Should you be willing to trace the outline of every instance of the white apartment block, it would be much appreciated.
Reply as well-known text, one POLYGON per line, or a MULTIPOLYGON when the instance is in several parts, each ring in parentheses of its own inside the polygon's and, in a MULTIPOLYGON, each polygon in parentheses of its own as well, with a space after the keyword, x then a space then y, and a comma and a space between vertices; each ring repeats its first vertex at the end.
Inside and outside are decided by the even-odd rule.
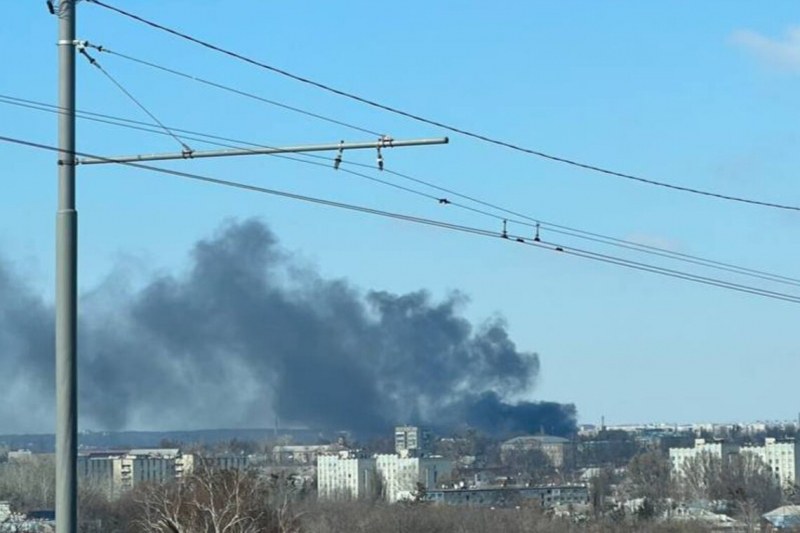
POLYGON ((740 451, 754 454, 761 458, 772 474, 776 482, 782 487, 793 487, 797 479, 800 468, 800 443, 793 441, 786 441, 780 442, 773 438, 765 438, 764 446, 743 447, 740 451))
POLYGON ((431 457, 406 457, 395 454, 378 454, 376 458, 376 467, 382 483, 383 498, 390 503, 414 498, 420 485, 427 490, 438 488, 443 481, 448 481, 452 474, 454 465, 452 461, 443 458, 431 457))
POLYGON ((718 441, 708 442, 704 439, 695 439, 695 445, 691 448, 672 448, 668 451, 673 472, 680 474, 686 462, 702 453, 706 453, 721 458, 741 453, 749 453, 757 456, 762 460, 773 476, 776 483, 783 487, 791 487, 796 483, 800 469, 800 443, 792 440, 786 441, 778 441, 774 438, 767 437, 763 446, 752 446, 740 447, 736 444, 726 443, 718 441))
POLYGON ((681 475, 685 466, 686 462, 692 460, 701 454, 707 454, 719 458, 723 458, 739 453, 739 446, 734 444, 718 441, 709 442, 701 438, 695 439, 694 447, 680 448, 669 448, 669 458, 673 472, 681 475))
POLYGON ((338 455, 318 455, 317 460, 317 483, 318 495, 319 499, 336 500, 354 500, 375 497, 378 488, 375 458, 352 457, 344 452, 338 455))
POLYGON ((444 481, 449 480, 453 469, 453 462, 442 458, 430 457, 406 457, 395 454, 380 454, 372 458, 362 458, 350 457, 345 453, 338 455, 321 455, 317 457, 317 476, 318 498, 323 499, 356 499, 380 496, 390 503, 411 499, 415 496, 420 485, 427 490, 436 488, 444 481))

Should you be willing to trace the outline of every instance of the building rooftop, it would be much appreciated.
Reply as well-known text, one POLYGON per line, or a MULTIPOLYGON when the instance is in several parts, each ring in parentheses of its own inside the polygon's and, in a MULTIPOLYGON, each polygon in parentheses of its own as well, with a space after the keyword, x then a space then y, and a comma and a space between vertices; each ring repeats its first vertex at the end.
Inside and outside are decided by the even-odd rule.
POLYGON ((503 443, 503 445, 520 445, 528 443, 549 444, 561 444, 570 442, 568 439, 556 436, 542 435, 535 435, 533 436, 519 436, 508 440, 503 443))

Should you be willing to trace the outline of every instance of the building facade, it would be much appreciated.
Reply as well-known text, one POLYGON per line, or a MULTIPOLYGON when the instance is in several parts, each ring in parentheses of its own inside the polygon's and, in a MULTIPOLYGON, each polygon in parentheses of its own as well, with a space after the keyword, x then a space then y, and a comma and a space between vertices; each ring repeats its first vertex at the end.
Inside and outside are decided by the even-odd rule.
POLYGON ((434 489, 450 479, 453 469, 453 461, 435 457, 406 457, 395 454, 379 454, 373 458, 353 457, 343 453, 338 455, 320 455, 317 459, 317 485, 319 498, 332 500, 373 498, 379 497, 390 503, 413 499, 420 496, 422 492, 434 489))
POLYGON ((740 446, 722 441, 708 441, 705 439, 699 438, 694 440, 694 447, 678 447, 669 449, 669 458, 672 469, 672 471, 678 475, 683 475, 685 469, 688 463, 689 463, 702 454, 707 454, 713 457, 722 459, 726 459, 732 455, 738 454, 740 446))
POLYGON ((575 448, 573 443, 569 440, 561 437, 545 435, 539 435, 535 436, 521 436, 510 439, 501 444, 501 458, 505 463, 514 453, 523 453, 528 451, 537 450, 541 451, 555 468, 568 468, 574 466, 575 454, 575 448))
POLYGON ((395 451, 398 455, 412 457, 421 457, 431 454, 433 441, 431 432, 427 428, 416 426, 397 426, 395 429, 395 451))
POLYGON ((426 491, 425 500, 437 503, 451 505, 505 507, 512 507, 533 501, 546 508, 567 504, 589 504, 589 491, 587 485, 564 485, 562 486, 515 487, 493 487, 450 489, 437 489, 426 491))
POLYGON ((759 457, 767 467, 774 479, 781 487, 788 488, 794 487, 800 470, 800 449, 797 448, 800 443, 793 440, 779 441, 777 439, 768 437, 765 440, 764 446, 745 447, 741 448, 741 453, 751 453, 759 457))
POLYGON ((145 482, 160 483, 179 480, 194 470, 194 457, 190 454, 182 454, 179 449, 134 449, 126 450, 79 453, 77 465, 78 475, 99 489, 115 497, 133 488, 136 484, 145 482))
POLYGON ((376 469, 376 460, 372 458, 354 457, 342 452, 342 454, 318 455, 317 460, 317 489, 319 498, 329 500, 348 500, 369 499, 377 496, 379 489, 379 480, 376 469))
POLYGON ((669 455, 672 469, 677 475, 681 475, 687 463, 699 455, 705 453, 718 458, 725 458, 742 453, 747 453, 759 457, 769 471, 776 483, 783 488, 791 488, 796 484, 800 470, 800 449, 797 442, 793 440, 778 441, 777 439, 767 437, 763 446, 749 446, 741 447, 735 444, 718 441, 709 442, 704 439, 695 439, 695 447, 685 448, 670 448, 669 455))
POLYGON ((272 452, 272 459, 275 464, 280 465, 290 465, 294 464, 299 465, 313 465, 319 455, 335 453, 343 449, 343 447, 337 444, 328 444, 324 445, 278 445, 273 447, 272 452))
POLYGON ((451 460, 438 457, 407 457, 396 454, 378 454, 376 458, 376 468, 381 481, 382 495, 385 500, 390 503, 406 500, 410 500, 420 496, 420 489, 427 491, 436 488, 446 481, 450 480, 454 466, 451 460))

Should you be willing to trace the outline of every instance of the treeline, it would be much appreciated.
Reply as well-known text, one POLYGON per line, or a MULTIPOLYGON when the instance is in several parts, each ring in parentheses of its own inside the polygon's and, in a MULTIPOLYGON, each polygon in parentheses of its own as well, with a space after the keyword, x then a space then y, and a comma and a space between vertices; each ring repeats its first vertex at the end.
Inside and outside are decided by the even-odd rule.
MULTIPOLYGON (((255 471, 198 470, 179 482, 163 484, 140 484, 118 498, 109 498, 105 492, 85 483, 80 484, 79 499, 80 532, 85 533, 383 533, 439 532, 482 533, 520 533, 525 532, 560 533, 583 532, 587 533, 636 532, 668 533, 709 531, 699 525, 686 522, 658 523, 647 518, 613 512, 561 517, 532 503, 509 509, 447 507, 421 502, 390 505, 378 501, 322 502, 317 500, 313 483, 298 482, 297 478, 255 471)), ((54 473, 51 459, 5 463, 0 470, 0 500, 10 500, 18 511, 52 507, 54 473)))

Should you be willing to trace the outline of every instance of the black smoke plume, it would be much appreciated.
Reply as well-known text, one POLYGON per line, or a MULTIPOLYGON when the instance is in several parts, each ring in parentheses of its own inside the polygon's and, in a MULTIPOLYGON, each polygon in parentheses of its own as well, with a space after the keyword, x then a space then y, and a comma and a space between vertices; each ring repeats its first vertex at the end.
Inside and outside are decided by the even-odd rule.
MULTIPOLYGON (((459 313, 466 299, 458 293, 436 302, 424 291, 400 295, 377 291, 362 293, 344 280, 329 280, 302 266, 278 246, 276 238, 262 222, 253 220, 227 224, 212 238, 196 243, 188 272, 178 275, 160 275, 135 290, 117 275, 82 297, 79 348, 80 407, 84 426, 106 429, 143 428, 270 427, 277 416, 282 425, 378 433, 397 423, 426 423, 438 426, 468 424, 484 431, 571 433, 575 427, 574 405, 503 401, 529 391, 539 371, 538 355, 518 351, 500 318, 474 326, 459 313)), ((53 310, 0 264, 0 363, 3 367, 0 398, 0 424, 14 425, 28 408, 51 417, 53 373, 53 310)))

